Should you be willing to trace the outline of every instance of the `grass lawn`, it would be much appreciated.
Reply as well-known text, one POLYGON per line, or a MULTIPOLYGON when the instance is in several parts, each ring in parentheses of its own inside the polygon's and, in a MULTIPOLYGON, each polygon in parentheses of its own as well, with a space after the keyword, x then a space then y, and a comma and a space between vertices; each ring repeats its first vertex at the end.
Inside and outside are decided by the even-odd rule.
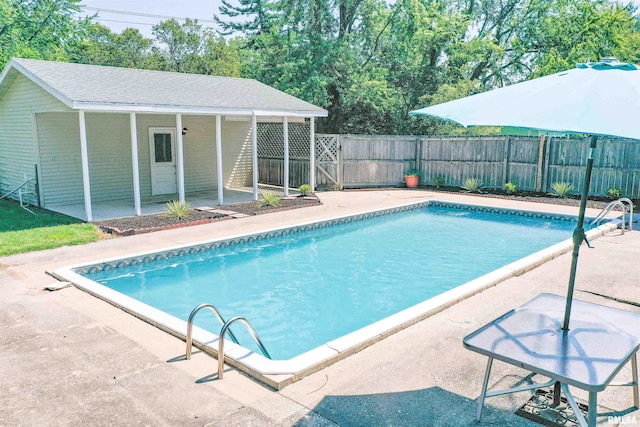
POLYGON ((95 241, 99 239, 100 233, 94 225, 86 224, 79 220, 64 215, 41 209, 30 207, 34 215, 20 207, 18 201, 8 200, 0 200, 0 256, 5 256, 15 254, 86 243, 95 241))

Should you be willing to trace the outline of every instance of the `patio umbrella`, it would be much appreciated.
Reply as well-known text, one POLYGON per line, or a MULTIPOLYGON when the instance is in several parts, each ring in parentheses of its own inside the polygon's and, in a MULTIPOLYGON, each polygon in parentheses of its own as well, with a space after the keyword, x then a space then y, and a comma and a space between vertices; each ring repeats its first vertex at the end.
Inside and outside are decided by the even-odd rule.
POLYGON ((577 226, 573 234, 573 249, 564 320, 562 330, 568 332, 579 250, 582 242, 586 240, 583 226, 593 164, 593 155, 598 135, 604 135, 640 139, 640 69, 634 65, 621 63, 612 58, 605 58, 599 62, 582 64, 573 69, 504 87, 410 112, 411 115, 428 115, 459 123, 466 127, 485 125, 490 126, 508 126, 549 131, 557 131, 591 135, 577 226))

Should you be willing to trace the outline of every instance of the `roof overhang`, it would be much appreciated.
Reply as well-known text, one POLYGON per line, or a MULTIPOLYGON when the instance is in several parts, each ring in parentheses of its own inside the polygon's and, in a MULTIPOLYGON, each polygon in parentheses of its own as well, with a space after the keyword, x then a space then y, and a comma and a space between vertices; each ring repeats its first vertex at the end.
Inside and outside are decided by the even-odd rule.
POLYGON ((259 110, 248 108, 221 108, 194 106, 133 104, 119 104, 79 101, 74 101, 68 98, 12 58, 0 75, 0 99, 20 72, 22 74, 71 109, 96 112, 127 113, 183 114, 188 115, 213 115, 258 116, 293 117, 327 117, 328 113, 325 109, 311 110, 259 110))
POLYGON ((259 116, 300 117, 327 117, 328 114, 326 110, 318 111, 265 110, 221 108, 160 105, 128 104, 112 104, 81 102, 70 102, 69 108, 76 110, 90 111, 95 112, 130 113, 182 114, 187 115, 219 115, 250 116, 254 115, 259 116))

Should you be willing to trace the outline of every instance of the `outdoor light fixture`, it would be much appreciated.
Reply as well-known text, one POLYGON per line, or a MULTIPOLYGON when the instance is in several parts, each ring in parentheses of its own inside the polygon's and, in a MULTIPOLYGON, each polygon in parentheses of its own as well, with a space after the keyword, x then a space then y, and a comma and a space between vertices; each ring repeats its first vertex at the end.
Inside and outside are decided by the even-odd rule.
POLYGON ((188 130, 185 126, 182 130, 182 134, 183 136, 187 135, 188 131, 188 130))

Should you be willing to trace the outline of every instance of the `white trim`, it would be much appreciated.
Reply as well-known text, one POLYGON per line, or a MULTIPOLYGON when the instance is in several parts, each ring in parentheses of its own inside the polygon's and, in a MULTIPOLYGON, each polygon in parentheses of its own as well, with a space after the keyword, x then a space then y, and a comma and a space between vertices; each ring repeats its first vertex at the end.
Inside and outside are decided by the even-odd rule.
POLYGON ((284 184, 283 182, 284 190, 284 195, 285 197, 289 195, 289 139, 288 118, 285 116, 283 119, 284 148, 284 184))
POLYGON ((310 172, 309 180, 309 184, 311 187, 311 191, 315 193, 315 121, 314 117, 310 117, 310 123, 309 127, 310 131, 310 153, 309 174, 310 172))
POLYGON ((216 115, 216 134, 215 138, 216 148, 217 180, 218 202, 219 206, 224 204, 224 199, 223 195, 224 185, 223 178, 224 180, 223 172, 222 149, 222 126, 221 115, 216 115))
POLYGON ((135 211, 137 216, 141 216, 141 206, 139 162, 138 147, 136 113, 130 113, 130 129, 131 141, 133 186, 134 196, 134 203, 135 211))
POLYGON ((258 183, 259 175, 258 164, 257 141, 257 118, 255 114, 252 117, 252 175, 253 196, 253 200, 257 201, 259 197, 258 190, 258 183))
POLYGON ((81 110, 78 113, 79 119, 79 123, 81 150, 81 157, 83 181, 84 202, 85 208, 86 219, 89 223, 93 220, 92 215, 91 195, 90 184, 89 166, 86 127, 85 112, 81 110))
MULTIPOLYGON (((220 108, 210 107, 185 106, 163 105, 133 104, 102 104, 84 101, 74 101, 69 108, 78 109, 82 109, 88 111, 111 112, 143 112, 165 114, 206 115, 251 116, 253 110, 249 109, 220 108)), ((256 116, 295 117, 325 117, 329 114, 326 111, 320 112, 308 110, 256 110, 256 116)))
MULTIPOLYGON (((284 116, 264 115, 266 116, 259 116, 258 123, 283 123, 284 116)), ((305 123, 307 116, 293 116, 287 115, 289 123, 305 123)))
POLYGON ((32 113, 32 130, 34 146, 36 155, 35 162, 37 169, 37 177, 38 188, 35 190, 39 193, 38 196, 39 207, 45 207, 44 188, 45 188, 43 180, 42 173, 40 145, 39 135, 37 123, 37 117, 36 113, 32 113))
POLYGON ((183 138, 182 131, 183 127, 181 114, 176 114, 176 127, 177 155, 176 162, 177 160, 177 173, 178 195, 180 203, 185 201, 184 165, 184 161, 183 138))

